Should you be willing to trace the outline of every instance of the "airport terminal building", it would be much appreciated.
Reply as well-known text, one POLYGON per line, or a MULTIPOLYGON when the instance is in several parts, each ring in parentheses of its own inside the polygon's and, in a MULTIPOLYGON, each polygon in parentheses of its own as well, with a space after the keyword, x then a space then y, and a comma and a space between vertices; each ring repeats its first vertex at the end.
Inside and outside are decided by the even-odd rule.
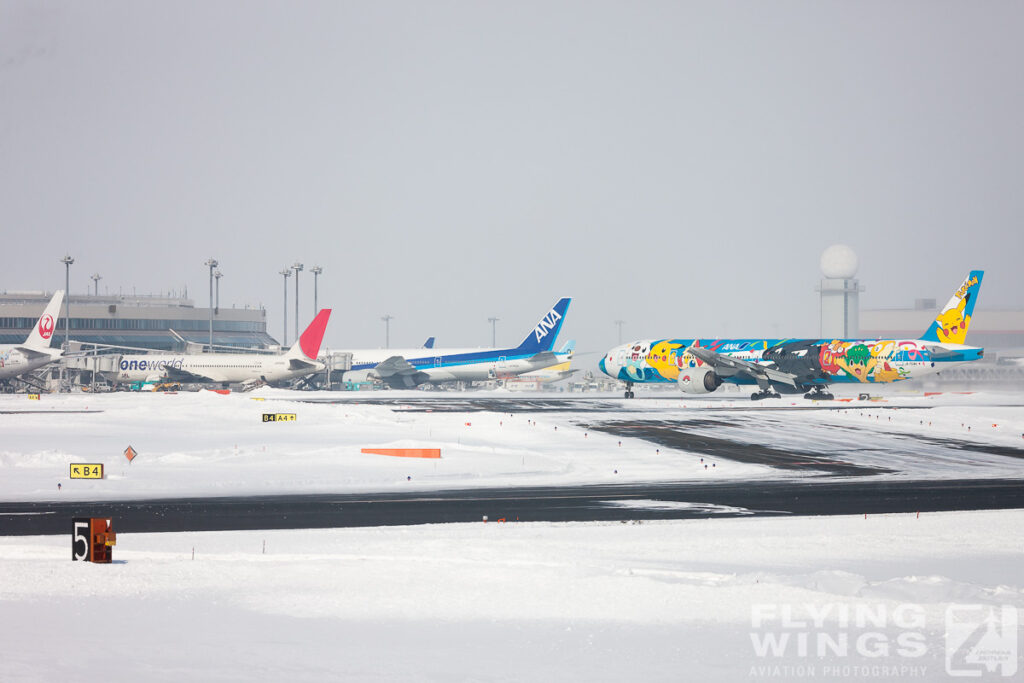
MULTIPOLYGON (((988 357, 1009 356, 1018 357, 1024 354, 1024 310, 989 309, 984 307, 984 291, 971 322, 966 341, 968 345, 984 347, 988 357)), ((867 338, 918 338, 935 319, 940 310, 935 299, 917 299, 913 308, 891 309, 870 309, 860 311, 860 336, 867 338)))
MULTIPOLYGON (((74 295, 69 296, 70 340, 80 342, 166 351, 182 351, 186 345, 183 341, 205 344, 209 342, 210 308, 196 308, 191 298, 155 295, 74 295)), ((278 344, 267 332, 266 310, 262 308, 220 308, 213 311, 213 344, 241 348, 264 349, 278 344)), ((16 344, 24 342, 50 299, 53 292, 0 292, 0 344, 16 344)), ((52 345, 56 347, 63 343, 66 329, 63 307, 52 345)))

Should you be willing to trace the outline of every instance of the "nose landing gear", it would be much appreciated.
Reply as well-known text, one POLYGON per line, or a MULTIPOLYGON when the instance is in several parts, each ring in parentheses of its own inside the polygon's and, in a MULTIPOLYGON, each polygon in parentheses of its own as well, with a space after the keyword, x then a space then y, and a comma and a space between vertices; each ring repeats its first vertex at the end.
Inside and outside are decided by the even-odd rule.
POLYGON ((633 386, 633 382, 625 381, 625 387, 624 398, 631 399, 635 397, 634 393, 632 390, 633 386))

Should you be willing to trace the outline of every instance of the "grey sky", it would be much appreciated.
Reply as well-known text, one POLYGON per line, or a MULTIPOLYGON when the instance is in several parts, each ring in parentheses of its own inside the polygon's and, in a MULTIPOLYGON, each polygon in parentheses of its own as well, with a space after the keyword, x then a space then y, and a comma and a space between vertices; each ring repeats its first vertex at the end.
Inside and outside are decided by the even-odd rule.
MULTIPOLYGON (((613 319, 625 319, 625 336, 816 335, 818 256, 830 243, 847 242, 860 254, 863 307, 901 307, 922 296, 945 300, 971 267, 988 270, 978 308, 1023 306, 1024 152, 1024 4, 1017 2, 193 2, 0 2, 0 290, 62 288, 64 252, 74 255, 72 292, 84 292, 98 270, 102 289, 153 293, 184 288, 205 306, 208 256, 221 260, 221 305, 265 305, 271 334, 281 333, 282 268, 296 260, 323 265, 319 303, 336 309, 326 342, 336 348, 383 345, 382 314, 392 313, 392 346, 417 345, 430 334, 442 345, 489 345, 491 316, 498 316, 499 343, 516 343, 560 295, 576 297, 561 338, 575 337, 581 350, 603 351, 618 339, 613 319)), ((312 275, 301 278, 302 324, 312 317, 312 275)))

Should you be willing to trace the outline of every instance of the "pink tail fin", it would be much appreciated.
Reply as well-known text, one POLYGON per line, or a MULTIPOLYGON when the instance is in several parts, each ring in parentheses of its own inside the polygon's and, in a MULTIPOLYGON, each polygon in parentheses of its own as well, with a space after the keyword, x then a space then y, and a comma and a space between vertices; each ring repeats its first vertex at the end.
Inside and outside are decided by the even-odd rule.
POLYGON ((297 355, 294 351, 299 350, 309 359, 315 360, 318 355, 332 309, 321 309, 315 318, 303 332, 300 337, 298 343, 292 347, 292 355, 297 355))

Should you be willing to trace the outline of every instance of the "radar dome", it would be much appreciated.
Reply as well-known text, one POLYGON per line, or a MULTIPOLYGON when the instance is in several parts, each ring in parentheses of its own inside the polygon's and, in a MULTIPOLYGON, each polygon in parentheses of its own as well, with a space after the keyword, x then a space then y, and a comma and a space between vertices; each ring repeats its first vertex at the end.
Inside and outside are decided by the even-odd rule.
POLYGON ((820 260, 820 266, 822 273, 826 278, 835 279, 852 279, 856 274, 858 266, 858 258, 853 249, 846 245, 837 244, 829 247, 822 253, 820 260))

